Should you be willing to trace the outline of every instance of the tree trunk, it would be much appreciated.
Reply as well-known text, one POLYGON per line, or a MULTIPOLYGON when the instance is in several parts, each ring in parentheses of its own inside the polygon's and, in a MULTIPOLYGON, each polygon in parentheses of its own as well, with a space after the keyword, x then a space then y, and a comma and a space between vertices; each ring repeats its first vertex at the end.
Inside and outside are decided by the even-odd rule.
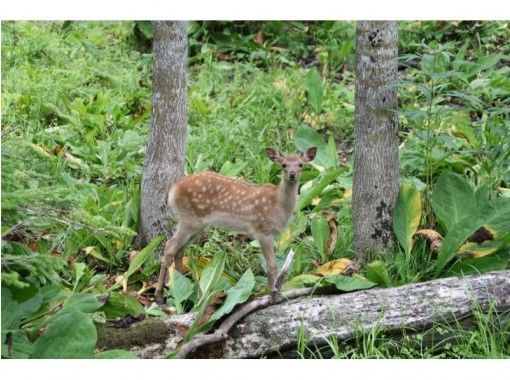
POLYGON ((392 215, 399 188, 398 179, 398 153, 397 116, 395 112, 397 108, 397 88, 398 24, 393 21, 358 21, 356 35, 355 124, 353 202, 354 245, 358 260, 365 261, 373 253, 393 249, 392 215))
MULTIPOLYGON (((362 332, 367 332, 376 327, 397 338, 405 331, 417 333, 426 331, 436 323, 444 324, 457 321, 468 327, 473 320, 473 310, 478 307, 485 312, 490 302, 495 301, 495 310, 500 316, 499 320, 504 322, 510 311, 510 270, 460 278, 449 278, 385 289, 379 288, 339 295, 327 295, 306 297, 258 310, 244 318, 231 329, 225 342, 214 347, 206 346, 200 349, 201 357, 248 358, 288 356, 295 356, 299 333, 304 334, 308 347, 328 347, 327 339, 336 338, 340 346, 362 332)), ((98 327, 98 348, 102 350, 118 348, 128 349, 144 358, 161 358, 176 347, 194 321, 194 313, 169 317, 148 319, 125 329, 98 327)))
POLYGON ((171 212, 166 204, 166 199, 171 186, 184 172, 187 125, 186 105, 187 83, 187 32, 186 21, 156 21, 154 37, 153 106, 147 149, 144 165, 141 187, 141 199, 140 220, 138 236, 134 246, 143 247, 158 234, 167 233, 168 229, 167 222, 171 216, 171 212))

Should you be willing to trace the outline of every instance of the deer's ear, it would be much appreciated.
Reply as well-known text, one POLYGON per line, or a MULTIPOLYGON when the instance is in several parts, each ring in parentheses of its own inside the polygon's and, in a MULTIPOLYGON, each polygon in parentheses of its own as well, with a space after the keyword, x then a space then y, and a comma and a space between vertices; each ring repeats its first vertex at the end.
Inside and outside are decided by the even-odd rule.
POLYGON ((283 158, 281 154, 276 150, 272 148, 266 148, 266 153, 269 159, 274 162, 281 162, 282 158, 283 158))
POLYGON ((312 147, 310 148, 309 148, 304 152, 301 153, 301 160, 304 162, 308 162, 312 161, 315 157, 317 152, 317 147, 312 147))

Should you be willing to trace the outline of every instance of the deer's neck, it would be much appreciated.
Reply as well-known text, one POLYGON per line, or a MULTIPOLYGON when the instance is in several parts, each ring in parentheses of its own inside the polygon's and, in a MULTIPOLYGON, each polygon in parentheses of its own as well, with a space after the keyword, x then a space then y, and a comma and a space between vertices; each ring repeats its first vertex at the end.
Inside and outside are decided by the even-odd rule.
POLYGON ((284 219, 284 224, 288 221, 292 215, 296 204, 298 193, 298 181, 289 182, 282 178, 282 180, 279 186, 278 191, 279 202, 281 209, 282 215, 284 219))

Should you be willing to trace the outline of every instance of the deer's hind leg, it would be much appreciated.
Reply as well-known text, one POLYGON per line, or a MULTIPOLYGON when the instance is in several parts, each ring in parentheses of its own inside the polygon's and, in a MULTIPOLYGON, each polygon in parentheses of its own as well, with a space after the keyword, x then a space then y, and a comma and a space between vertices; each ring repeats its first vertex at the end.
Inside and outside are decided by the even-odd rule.
POLYGON ((182 262, 183 251, 184 247, 196 232, 196 229, 183 225, 179 224, 173 237, 166 242, 163 256, 161 260, 161 266, 157 284, 155 294, 155 299, 158 304, 164 304, 163 291, 166 280, 168 268, 174 259, 176 260, 176 266, 178 270, 182 272, 183 267, 182 262))

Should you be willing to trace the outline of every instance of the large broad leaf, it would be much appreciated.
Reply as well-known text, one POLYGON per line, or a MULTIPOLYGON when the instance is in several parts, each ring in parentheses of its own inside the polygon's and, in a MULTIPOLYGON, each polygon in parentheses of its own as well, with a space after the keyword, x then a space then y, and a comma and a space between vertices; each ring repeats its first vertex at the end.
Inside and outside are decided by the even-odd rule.
POLYGON ((112 292, 109 296, 107 301, 104 306, 99 310, 102 311, 106 314, 107 318, 116 318, 123 317, 129 314, 134 315, 138 315, 144 313, 144 308, 136 298, 128 294, 120 293, 116 292, 112 292))
POLYGON ((180 314, 184 312, 182 304, 190 297, 194 289, 194 285, 192 281, 178 271, 173 271, 171 283, 169 291, 174 303, 175 308, 177 313, 180 314))
POLYGON ((24 359, 29 358, 30 354, 32 351, 33 344, 29 341, 25 332, 21 330, 15 330, 10 332, 10 343, 9 345, 2 343, 2 357, 14 358, 19 359, 24 359))
POLYGON ((505 227, 509 225, 508 221, 510 213, 510 199, 503 198, 499 198, 480 210, 480 212, 473 215, 469 218, 467 217, 451 227, 442 244, 438 254, 438 259, 436 263, 436 276, 438 276, 446 265, 453 257, 459 249, 463 242, 467 240, 473 233, 483 226, 491 226, 498 233, 503 233, 505 227))
POLYGON ((314 130, 305 126, 299 126, 296 132, 295 142, 296 148, 300 151, 304 151, 311 147, 317 147, 317 153, 312 163, 327 169, 328 168, 335 167, 337 162, 336 156, 337 156, 334 140, 330 140, 327 145, 321 136, 314 130))
POLYGON ((450 226, 455 225, 467 219, 477 219, 478 212, 475 197, 472 189, 468 182, 462 177, 450 171, 444 171, 440 176, 431 196, 431 204, 435 214, 441 221, 448 230, 450 226))
POLYGON ((412 238, 417 229, 421 219, 421 196, 419 191, 412 185, 405 183, 401 185, 399 195, 395 206, 393 220, 393 228, 399 242, 406 254, 410 253, 412 246, 412 238))
POLYGON ((6 340, 7 334, 13 331, 18 329, 21 321, 21 316, 19 312, 19 304, 15 301, 13 299, 11 290, 8 288, 2 287, 1 292, 1 322, 2 356, 9 356, 8 349, 7 345, 5 344, 6 340))
POLYGON ((311 230, 314 242, 322 258, 325 254, 326 246, 328 240, 329 234, 329 225, 326 219, 321 215, 319 215, 312 220, 311 225, 311 230))
POLYGON ((377 284, 368 280, 361 278, 355 277, 351 277, 340 275, 334 275, 336 276, 324 277, 325 281, 335 285, 335 287, 339 290, 346 292, 371 288, 377 285, 377 284))
POLYGON ((255 279, 251 269, 248 269, 239 280, 236 285, 228 290, 227 293, 226 299, 223 305, 217 310, 213 314, 208 321, 214 321, 231 312, 236 305, 245 302, 249 297, 254 287, 255 283, 255 279))
POLYGON ((131 352, 123 350, 117 349, 113 350, 103 351, 98 353, 93 357, 96 359, 139 359, 139 357, 131 352))
POLYGON ((314 179, 310 188, 306 189, 302 188, 302 192, 300 195, 298 203, 298 209, 300 210, 307 206, 312 202, 315 197, 319 196, 326 187, 330 184, 335 181, 338 176, 342 173, 343 169, 339 168, 337 169, 330 169, 323 172, 316 178, 314 179))
POLYGON ((314 112, 318 114, 322 111, 322 103, 324 87, 319 73, 316 68, 310 69, 306 75, 304 83, 308 96, 308 101, 314 112))
POLYGON ((28 284, 30 285, 23 288, 10 288, 12 295, 13 300, 17 302, 17 311, 21 317, 23 319, 28 317, 32 314, 39 309, 43 301, 43 297, 41 293, 39 288, 31 283, 28 284))
POLYGON ((82 293, 74 293, 67 299, 62 308, 58 312, 55 316, 60 316, 64 314, 73 312, 77 311, 85 313, 88 313, 96 311, 104 305, 107 299, 105 295, 90 294, 82 293))
POLYGON ((447 274, 451 276, 456 276, 476 274, 480 274, 492 271, 506 269, 507 265, 507 261, 497 257, 489 256, 484 257, 464 259, 454 265, 450 268, 447 274))
POLYGON ((43 335, 36 340, 30 358, 91 358, 96 344, 97 336, 96 329, 92 320, 87 314, 79 311, 72 311, 61 316, 53 321, 43 335))
POLYGON ((321 279, 321 276, 313 274, 303 274, 294 277, 284 283, 281 290, 285 291, 293 289, 300 288, 315 286, 317 282, 321 279))
POLYGON ((222 273, 224 269, 225 261, 225 254, 223 251, 219 251, 214 257, 210 264, 205 268, 199 281, 200 298, 195 307, 196 309, 200 308, 210 293, 216 290, 216 286, 220 279, 222 273))
POLYGON ((367 278, 370 281, 376 283, 381 286, 385 287, 389 287, 391 284, 391 280, 386 266, 384 262, 380 260, 376 260, 368 264, 366 268, 367 278))

